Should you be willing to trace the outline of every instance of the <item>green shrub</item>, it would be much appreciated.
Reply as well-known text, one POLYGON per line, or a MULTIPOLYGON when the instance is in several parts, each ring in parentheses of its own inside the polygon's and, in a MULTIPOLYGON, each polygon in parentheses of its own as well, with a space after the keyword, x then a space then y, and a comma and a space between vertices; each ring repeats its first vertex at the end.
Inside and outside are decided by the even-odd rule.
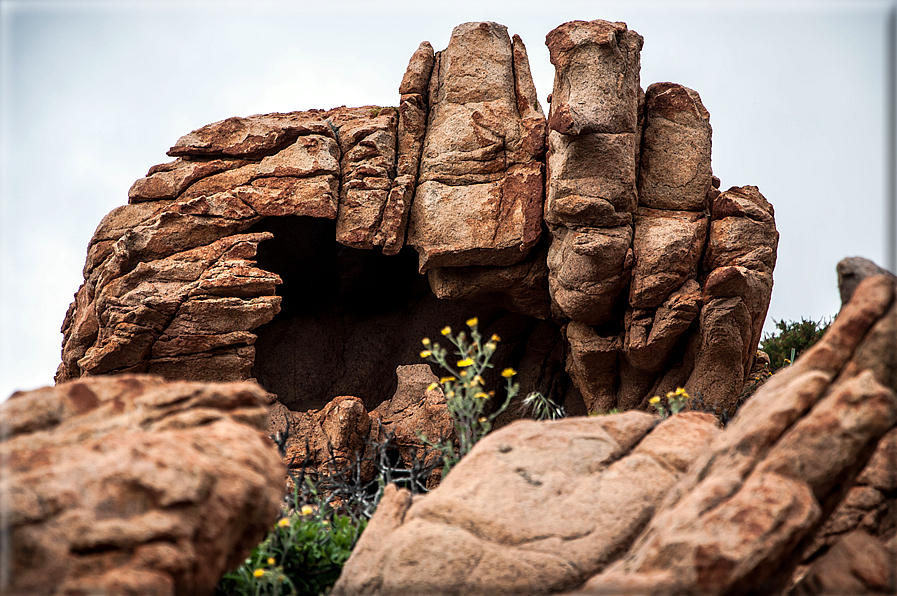
MULTIPOLYGON (((382 442, 366 439, 364 449, 347 465, 339 465, 333 453, 323 465, 323 473, 315 469, 307 459, 296 466, 292 479, 294 488, 285 501, 280 519, 240 567, 224 575, 216 588, 216 596, 235 595, 303 595, 316 596, 329 593, 368 521, 376 509, 386 484, 395 483, 408 489, 415 494, 426 492, 426 480, 441 461, 426 466, 413 454, 410 469, 393 464, 394 434, 381 428, 382 442), (365 475, 362 470, 373 467, 373 472, 365 475)), ((281 456, 285 458, 285 446, 291 430, 288 426, 284 435, 271 437, 279 447, 281 456)))
POLYGON ((358 523, 347 515, 339 515, 306 505, 298 511, 293 510, 283 516, 261 544, 255 547, 251 554, 239 568, 226 574, 216 588, 216 594, 248 596, 271 595, 303 595, 315 596, 328 593, 335 582, 367 522, 363 520, 358 523))
POLYGON ((770 371, 774 372, 790 364, 804 351, 820 340, 832 322, 823 319, 818 322, 807 320, 802 317, 800 322, 791 321, 787 322, 783 320, 774 321, 777 331, 766 335, 761 342, 761 349, 770 357, 770 371))

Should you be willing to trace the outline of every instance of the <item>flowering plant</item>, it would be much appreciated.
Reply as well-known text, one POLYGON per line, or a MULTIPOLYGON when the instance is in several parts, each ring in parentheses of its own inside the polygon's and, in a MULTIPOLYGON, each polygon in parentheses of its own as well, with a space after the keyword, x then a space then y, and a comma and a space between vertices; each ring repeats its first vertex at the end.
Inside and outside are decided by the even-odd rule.
POLYGON ((667 400, 667 406, 662 405, 660 396, 654 396, 649 399, 649 404, 655 407, 662 418, 665 418, 671 415, 675 415, 685 409, 690 399, 689 395, 684 388, 679 387, 674 391, 668 392, 666 396, 667 400))
POLYGON ((449 325, 442 329, 441 334, 447 338, 455 348, 452 352, 426 337, 422 341, 424 350, 420 353, 421 357, 442 367, 449 374, 427 388, 431 391, 441 386, 457 437, 457 445, 443 440, 432 444, 425 435, 420 435, 421 441, 441 451, 445 464, 443 476, 472 449, 475 444, 491 430, 494 419, 502 413, 519 390, 519 384, 513 382, 516 371, 511 368, 504 369, 500 375, 506 379, 506 399, 493 413, 486 414, 487 403, 495 396, 495 390, 487 391, 482 375, 488 369, 493 367, 490 360, 496 350, 500 337, 494 334, 485 343, 478 329, 478 318, 472 318, 465 322, 470 329, 469 338, 465 330, 453 335, 449 325))

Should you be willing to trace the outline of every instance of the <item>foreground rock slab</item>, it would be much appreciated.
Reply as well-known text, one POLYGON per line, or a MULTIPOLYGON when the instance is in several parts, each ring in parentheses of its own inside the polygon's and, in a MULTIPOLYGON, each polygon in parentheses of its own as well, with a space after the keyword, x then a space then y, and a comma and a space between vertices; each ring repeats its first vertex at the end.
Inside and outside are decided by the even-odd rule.
POLYGON ((520 420, 484 438, 465 459, 456 466, 437 489, 419 501, 391 485, 335 586, 333 594, 522 594, 549 593, 577 585, 628 547, 669 489, 719 432, 713 415, 694 413, 674 417, 655 427, 657 420, 648 414, 633 412, 604 417, 576 418, 544 423, 520 420))
POLYGON ((803 545, 813 540, 813 533, 826 521, 871 457, 880 439, 897 424, 897 384, 892 371, 897 367, 897 353, 889 349, 897 313, 894 282, 884 275, 864 279, 822 339, 791 366, 774 375, 739 412, 738 416, 666 498, 659 511, 625 557, 584 585, 595 594, 615 594, 641 590, 653 594, 775 593, 786 586, 800 560, 803 545))
POLYGON ((265 433, 267 410, 264 392, 254 383, 209 384, 189 382, 169 383, 158 377, 127 375, 85 379, 31 392, 15 394, 0 406, 5 435, 0 443, 1 474, 8 483, 2 532, 9 532, 11 543, 10 582, 3 594, 17 595, 60 594, 212 594, 221 574, 239 565, 276 520, 284 485, 284 468, 276 449, 265 433))

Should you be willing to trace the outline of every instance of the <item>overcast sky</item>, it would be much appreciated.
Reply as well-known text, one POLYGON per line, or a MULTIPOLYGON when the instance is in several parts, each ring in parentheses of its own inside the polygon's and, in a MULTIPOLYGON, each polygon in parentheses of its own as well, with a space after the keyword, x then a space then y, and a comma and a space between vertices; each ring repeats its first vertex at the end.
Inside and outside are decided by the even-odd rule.
POLYGON ((0 0, 0 361, 0 400, 15 390, 51 385, 60 357, 60 324, 80 283, 88 242, 103 215, 126 202, 129 186, 153 165, 171 160, 164 153, 182 134, 225 117, 349 105, 397 105, 397 90, 409 58, 423 39, 443 50, 455 24, 492 19, 520 35, 527 46, 536 85, 545 110, 554 75, 543 40, 550 30, 568 20, 622 20, 646 38, 640 61, 642 87, 658 81, 675 81, 697 90, 711 114, 714 171, 724 187, 755 184, 775 208, 780 240, 768 331, 774 319, 827 318, 839 310, 835 265, 844 256, 862 255, 886 266, 895 262, 886 255, 886 109, 886 32, 890 1, 654 2, 549 1, 351 2, 173 2, 0 0))

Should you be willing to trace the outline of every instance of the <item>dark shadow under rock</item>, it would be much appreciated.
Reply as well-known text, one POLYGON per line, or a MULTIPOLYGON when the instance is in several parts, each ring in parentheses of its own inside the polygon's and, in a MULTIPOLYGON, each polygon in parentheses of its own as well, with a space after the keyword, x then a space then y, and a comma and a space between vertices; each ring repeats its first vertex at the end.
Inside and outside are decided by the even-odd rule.
POLYGON ((298 217, 268 218, 252 229, 273 232, 274 238, 259 245, 258 267, 278 274, 284 282, 276 291, 283 298, 281 312, 270 323, 258 328, 253 375, 267 391, 277 394, 279 401, 292 410, 320 409, 336 396, 351 395, 359 397, 370 412, 396 391, 396 367, 420 363, 421 339, 427 336, 450 347, 438 332, 447 324, 457 331, 466 328, 465 321, 476 316, 484 338, 496 333, 502 338, 492 362, 495 366, 485 378, 488 387, 497 388, 502 384, 499 372, 505 367, 519 368, 522 362, 536 364, 542 373, 521 378, 521 395, 537 389, 559 399, 563 388, 557 382, 558 372, 563 371, 563 356, 553 349, 559 333, 553 324, 504 310, 488 299, 442 301, 433 295, 425 276, 417 272, 417 253, 407 248, 394 256, 383 255, 380 251, 352 249, 334 242, 333 221, 298 217))

